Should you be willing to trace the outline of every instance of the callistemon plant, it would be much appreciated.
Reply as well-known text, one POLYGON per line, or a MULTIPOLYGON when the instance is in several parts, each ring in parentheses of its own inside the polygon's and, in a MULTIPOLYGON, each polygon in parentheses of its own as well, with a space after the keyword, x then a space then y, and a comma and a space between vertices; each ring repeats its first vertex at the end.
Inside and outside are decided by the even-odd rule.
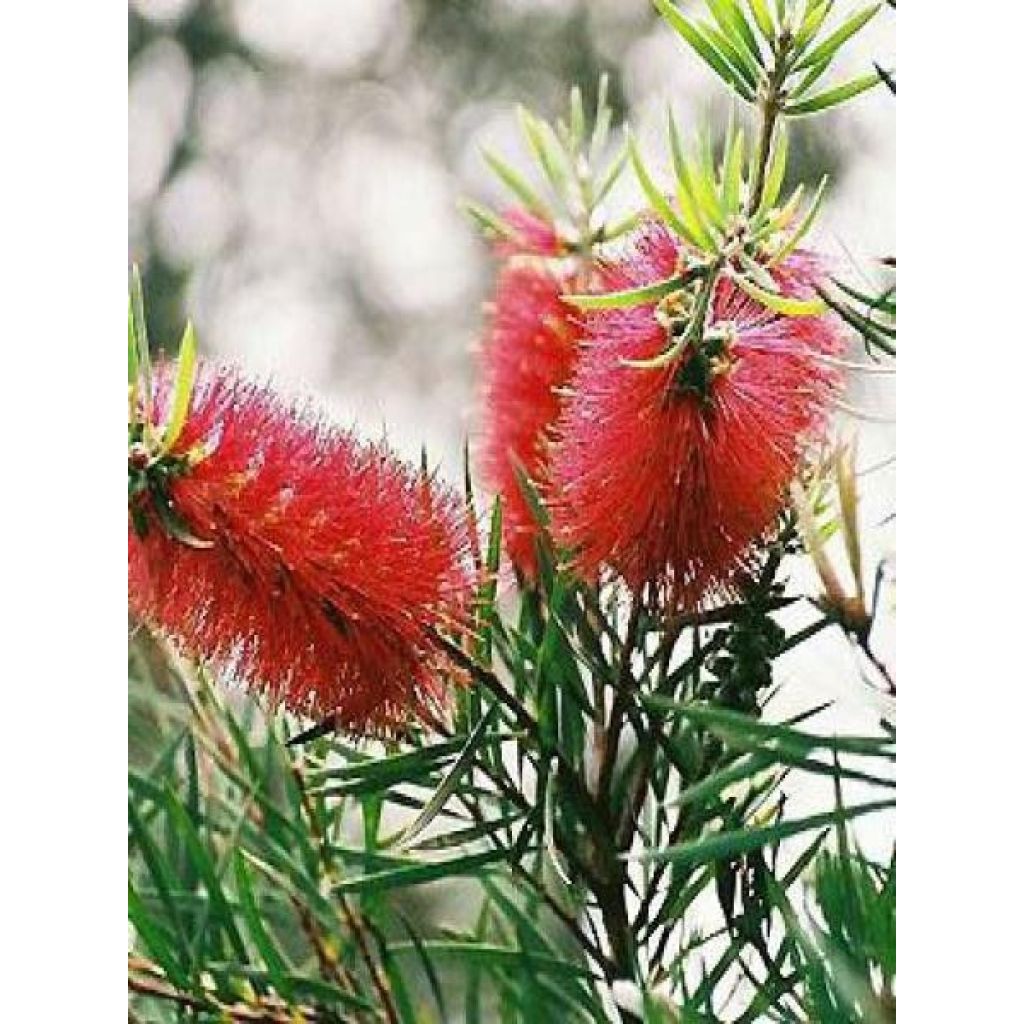
POLYGON ((858 412, 843 393, 860 370, 894 371, 895 289, 849 286, 820 250, 815 225, 827 186, 792 183, 787 122, 823 113, 894 77, 878 66, 837 81, 834 58, 880 10, 877 4, 840 19, 829 1, 708 0, 704 16, 654 0, 672 31, 726 84, 738 106, 727 125, 666 126, 664 176, 614 120, 606 82, 572 90, 565 121, 519 113, 532 171, 484 154, 511 197, 494 210, 466 202, 490 242, 496 283, 480 324, 477 419, 460 495, 424 463, 415 467, 238 369, 199 358, 190 328, 175 361, 150 366, 140 282, 134 282, 129 319, 129 585, 134 693, 161 742, 130 775, 130 991, 139 1019, 310 1021, 886 1021, 895 1019, 895 857, 862 854, 850 821, 894 807, 895 680, 875 630, 891 578, 884 558, 872 568, 856 443, 837 434, 858 412), (851 736, 821 724, 832 690, 772 702, 790 680, 776 670, 780 657, 829 639, 878 724, 851 736), (437 920, 404 890, 459 880, 437 920), (810 776, 825 777, 815 805, 791 813, 788 797, 810 776), (644 201, 625 210, 617 184, 631 171, 644 201))

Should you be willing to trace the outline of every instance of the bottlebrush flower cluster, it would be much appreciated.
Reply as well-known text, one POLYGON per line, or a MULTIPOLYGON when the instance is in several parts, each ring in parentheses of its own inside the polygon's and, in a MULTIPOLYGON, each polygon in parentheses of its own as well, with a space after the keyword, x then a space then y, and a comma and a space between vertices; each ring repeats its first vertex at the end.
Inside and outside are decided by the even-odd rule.
MULTIPOLYGON (((150 492, 140 494, 138 514, 129 520, 129 599, 132 612, 164 633, 188 653, 262 691, 296 711, 335 717, 339 725, 362 731, 385 729, 441 700, 446 664, 435 634, 463 618, 471 583, 464 556, 467 540, 460 499, 420 472, 403 464, 382 445, 366 444, 318 419, 311 410, 286 403, 269 388, 228 369, 206 363, 200 367, 185 426, 169 457, 205 446, 205 457, 170 477, 166 497, 175 515, 204 546, 198 548, 170 535, 152 513, 150 492)), ((159 419, 169 402, 170 376, 165 370, 156 372, 155 411, 159 419)))
MULTIPOLYGON (((807 446, 822 434, 840 378, 833 365, 821 359, 840 354, 844 337, 829 315, 792 317, 774 314, 723 277, 713 292, 708 329, 720 328, 731 340, 705 397, 679 385, 688 354, 664 367, 632 367, 624 361, 649 360, 663 352, 669 340, 652 304, 590 312, 585 318, 581 355, 565 408, 557 426, 550 471, 555 536, 574 551, 580 574, 592 579, 609 565, 636 591, 650 583, 669 604, 690 608, 729 591, 736 574, 748 564, 756 543, 771 530, 783 506, 785 491, 807 446)), ((649 220, 638 229, 626 254, 605 268, 609 290, 631 289, 671 277, 686 263, 686 251, 675 235, 660 222, 649 220)), ((798 249, 772 271, 782 296, 811 299, 823 270, 817 257, 798 249)))
POLYGON ((543 489, 547 482, 549 433, 562 408, 561 390, 568 382, 576 365, 579 349, 578 315, 560 298, 564 292, 583 289, 583 276, 578 265, 554 258, 562 252, 558 237, 549 224, 518 208, 503 215, 506 222, 516 230, 515 240, 503 239, 495 249, 504 259, 497 280, 490 329, 482 352, 483 406, 482 470, 487 484, 502 497, 504 505, 503 543, 513 563, 530 578, 536 573, 535 543, 538 527, 518 476, 521 472, 543 489))

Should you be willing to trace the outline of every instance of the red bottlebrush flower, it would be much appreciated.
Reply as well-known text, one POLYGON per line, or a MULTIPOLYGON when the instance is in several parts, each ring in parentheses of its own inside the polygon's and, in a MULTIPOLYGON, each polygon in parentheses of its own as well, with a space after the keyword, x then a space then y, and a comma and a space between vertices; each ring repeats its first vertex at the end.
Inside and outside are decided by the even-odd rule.
POLYGON ((562 407, 561 389, 568 383, 577 360, 579 332, 574 312, 559 298, 573 283, 553 262, 525 256, 510 260, 499 273, 489 336, 482 353, 484 424, 482 467, 486 482, 503 500, 503 537, 510 559, 528 578, 536 574, 535 540, 538 527, 517 475, 521 471, 543 490, 547 482, 549 432, 562 407))
POLYGON ((525 253, 546 257, 558 257, 566 254, 566 247, 551 224, 542 218, 522 208, 517 207, 502 211, 501 218, 515 233, 515 238, 501 238, 494 244, 495 252, 500 257, 505 258, 525 253))
MULTIPOLYGON (((366 444, 318 420, 309 409, 288 404, 267 387, 226 368, 205 364, 199 370, 185 426, 171 453, 172 458, 205 445, 205 458, 166 478, 164 493, 173 514, 206 547, 196 548, 170 535, 156 509, 153 491, 141 492, 135 517, 129 519, 129 604, 134 613, 180 645, 186 652, 264 692, 297 712, 334 717, 338 725, 357 731, 385 729, 437 703, 443 695, 440 673, 445 661, 433 631, 462 617, 470 581, 464 557, 466 537, 459 498, 396 459, 383 445, 366 444)), ((155 408, 159 417, 169 404, 170 374, 157 373, 155 408)))
MULTIPOLYGON (((634 591, 653 583, 667 600, 681 608, 695 608, 704 599, 731 593, 737 572, 749 566, 755 544, 770 532, 783 506, 785 491, 807 446, 822 435, 841 376, 822 358, 841 353, 844 332, 832 316, 782 317, 770 311, 723 278, 713 294, 707 327, 728 339, 716 358, 706 362, 705 393, 687 385, 700 365, 685 369, 693 347, 667 367, 641 368, 624 365, 623 360, 649 360, 667 349, 667 333, 651 304, 587 314, 578 369, 556 434, 551 463, 555 536, 577 550, 578 569, 589 578, 611 565, 634 591)), ((607 268, 606 284, 613 290, 633 288, 672 276, 686 258, 680 242, 666 227, 652 220, 639 228, 629 253, 607 268)), ((813 284, 824 276, 818 258, 799 250, 771 271, 785 296, 813 298, 813 284)))

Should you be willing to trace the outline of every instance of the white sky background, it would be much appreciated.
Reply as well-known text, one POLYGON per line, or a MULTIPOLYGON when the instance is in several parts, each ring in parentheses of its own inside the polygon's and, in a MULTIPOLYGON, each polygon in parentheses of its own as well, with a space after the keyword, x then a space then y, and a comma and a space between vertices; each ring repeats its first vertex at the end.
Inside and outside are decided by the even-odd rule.
MULTIPOLYGON (((276 63, 271 74, 255 72, 239 60, 222 60, 197 78, 171 37, 153 42, 134 64, 129 85, 129 247, 134 257, 145 256, 143 228, 151 220, 163 259, 189 271, 188 305, 204 349, 276 376, 286 386, 317 392, 342 422, 355 422, 365 435, 385 433, 403 454, 417 460, 422 443, 448 479, 459 481, 462 441, 470 426, 474 398, 472 348, 479 336, 492 266, 471 225, 456 205, 461 195, 495 201, 499 195, 478 154, 482 141, 507 154, 520 153, 512 99, 447 110, 423 65, 403 60, 411 32, 402 0, 307 0, 292 4, 263 0, 235 0, 230 6, 240 39, 276 63), (168 163, 191 103, 198 113, 198 150, 187 170, 168 179, 168 163), (377 337, 340 283, 350 278, 388 313, 386 338, 377 337)), ((831 192, 811 242, 847 262, 851 282, 870 280, 874 257, 895 254, 895 102, 880 88, 836 114, 823 115, 843 148, 844 173, 831 192)), ((671 101, 681 122, 698 121, 725 89, 661 23, 649 22, 647 0, 603 0, 589 5, 612 70, 618 66, 641 144, 657 165, 666 102, 671 101)), ((783 661, 778 670, 786 683, 778 715, 833 697, 840 703, 817 727, 873 731, 875 719, 842 636, 826 634, 783 661)), ((877 527, 894 509, 896 469, 892 465, 862 480, 869 572, 880 556, 894 553, 894 526, 877 527)), ((860 74, 873 58, 894 63, 894 15, 884 10, 838 66, 860 74)), ((895 415, 895 378, 857 378, 850 384, 849 401, 882 416, 895 415)), ((895 426, 860 423, 862 466, 877 463, 895 451, 895 426)), ((887 857, 894 825, 877 816, 857 828, 869 854, 887 857)), ((191 6, 190 0, 133 0, 144 17, 171 24, 191 6)), ((512 21, 537 5, 572 15, 572 0, 505 0, 501 16, 512 21)), ((794 788, 791 814, 829 798, 815 782, 794 788)))

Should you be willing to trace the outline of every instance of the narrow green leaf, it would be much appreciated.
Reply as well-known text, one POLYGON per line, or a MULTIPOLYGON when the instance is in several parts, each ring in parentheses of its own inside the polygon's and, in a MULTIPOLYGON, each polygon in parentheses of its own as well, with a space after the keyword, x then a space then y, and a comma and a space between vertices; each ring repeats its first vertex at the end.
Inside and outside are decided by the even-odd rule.
MULTIPOLYGON (((589 976, 590 972, 578 964, 514 948, 503 947, 481 942, 469 942, 442 940, 425 940, 422 945, 428 956, 450 956, 465 964, 477 963, 487 967, 507 970, 525 967, 540 972, 574 976, 589 976)), ((415 952, 412 943, 393 943, 391 949, 396 954, 415 952)))
POLYGON ((688 237, 699 248, 706 252, 713 252, 716 247, 708 226, 698 204, 691 187, 688 174, 684 167, 682 176, 678 179, 677 198, 681 216, 688 229, 688 237))
POLYGON ((135 337, 135 349, 137 360, 137 373, 138 385, 141 389, 140 401, 141 405, 142 421, 148 431, 151 427, 152 379, 149 344, 146 322, 143 290, 140 270, 138 264, 132 264, 130 291, 130 333, 135 337))
POLYGON ((547 123, 535 117, 524 106, 518 106, 517 112, 521 129, 533 156, 557 194, 562 194, 565 190, 567 175, 566 169, 567 159, 557 139, 547 123))
POLYGON ((452 796, 463 777, 472 764, 478 750, 497 713, 499 705, 493 704, 477 724, 467 740, 461 752, 419 815, 405 828, 396 835, 381 843, 383 847, 405 848, 430 824, 452 796))
POLYGON ((747 86, 750 91, 756 93, 759 70, 757 65, 746 53, 745 49, 741 50, 730 40, 726 34, 711 24, 699 23, 699 27, 721 54, 723 58, 735 73, 747 86))
POLYGON ((436 880, 476 874, 504 859, 506 855, 505 850, 488 850, 483 852, 443 861, 421 863, 345 879, 335 884, 332 890, 338 894, 363 894, 389 891, 431 882, 436 880))
POLYGON ((130 386, 136 385, 139 369, 138 341, 136 331, 133 304, 129 296, 128 315, 128 382, 130 386))
POLYGON ((239 903, 248 931, 266 966, 272 985, 286 1000, 291 998, 291 986, 288 979, 288 966, 264 925, 264 918, 257 904, 247 866, 241 854, 236 849, 234 859, 234 867, 236 887, 239 899, 239 903))
POLYGON ((546 783, 544 787, 544 829, 543 840, 546 852, 551 863, 563 884, 571 889, 572 881, 568 874, 564 865, 555 840, 555 783, 557 776, 557 764, 553 764, 548 768, 546 783))
POLYGON ((515 229, 501 218, 498 214, 479 203, 464 199, 460 201, 461 208, 473 218, 486 235, 501 238, 515 239, 517 235, 515 229))
POLYGON ((730 277, 739 288, 752 298, 774 312, 790 317, 820 315, 828 305, 820 298, 804 300, 787 297, 777 293, 770 292, 753 283, 749 278, 739 274, 734 274, 730 277))
POLYGON ((656 694, 651 694, 640 697, 642 703, 665 714, 675 714, 711 728, 724 737, 732 733, 753 738, 760 742, 777 741, 801 753, 808 753, 817 749, 870 756, 892 757, 894 742, 889 736, 830 736, 805 732, 787 725, 766 722, 741 713, 698 702, 681 702, 656 694))
POLYGON ((593 132, 591 138, 589 152, 589 160, 592 165, 596 163, 607 141, 612 117, 612 112, 607 101, 609 79, 607 73, 602 73, 599 81, 593 132))
POLYGON ((821 63, 829 63, 842 45, 871 21, 882 7, 882 3, 878 3, 863 9, 850 17, 835 31, 803 57, 795 67, 794 71, 801 71, 821 63))
POLYGON ((721 199, 718 193, 712 154, 709 130, 705 130, 701 135, 698 147, 698 160, 687 163, 688 181, 692 194, 696 199, 705 222, 720 228, 724 227, 725 213, 721 199))
POLYGON ((741 43, 747 52, 759 66, 763 66, 764 62, 755 34, 747 20, 737 0, 707 0, 709 8, 725 33, 737 43, 741 43))
POLYGON ((662 281, 632 289, 595 295, 573 294, 565 294, 561 296, 562 300, 582 310, 597 310, 626 308, 657 301, 682 287, 687 282, 685 277, 678 275, 662 281))
POLYGON ((197 349, 195 331, 190 321, 186 326, 180 346, 170 414, 164 430, 161 447, 164 452, 170 451, 180 436, 185 424, 194 386, 196 371, 197 349))
POLYGON ((570 94, 570 136, 573 154, 578 153, 581 147, 586 129, 586 121, 583 106, 582 94, 578 85, 573 85, 570 94))
POLYGON ((150 879, 163 904, 164 910, 173 927, 178 949, 187 950, 187 938, 177 903, 173 895, 181 886, 168 860, 153 837, 136 803, 129 794, 128 809, 131 840, 136 844, 144 862, 150 879))
POLYGON ((782 261, 795 250, 800 242, 807 234, 814 222, 820 210, 829 176, 824 175, 821 180, 807 212, 798 226, 779 250, 770 260, 771 265, 782 261))
POLYGON ((499 178, 524 204, 531 211, 548 220, 553 219, 550 209, 522 175, 489 150, 483 149, 482 154, 485 161, 492 170, 499 178))
POLYGON ((652 0, 661 15, 681 38, 729 85, 749 102, 753 102, 754 96, 749 87, 734 70, 698 26, 690 21, 668 0, 652 0))
POLYGON ((593 201, 595 205, 601 202, 607 195, 619 179, 628 161, 628 150, 624 147, 617 154, 609 166, 595 191, 593 201))
POLYGON ((444 767, 449 759, 457 755, 463 744, 462 739, 451 739, 395 754, 378 757, 366 757, 360 760, 351 759, 343 765, 309 773, 310 782, 324 783, 328 782, 343 783, 358 781, 371 781, 381 790, 403 782, 414 783, 421 780, 425 773, 444 767))
POLYGON ((833 6, 833 0, 825 0, 825 2, 808 5, 802 21, 795 35, 795 51, 798 56, 815 37, 824 21, 828 16, 833 6))
POLYGON ((837 279, 833 278, 833 283, 842 291, 851 298, 869 307, 870 311, 878 311, 890 316, 896 316, 896 304, 892 297, 895 293, 895 288, 890 288, 876 296, 868 295, 837 279))
POLYGON ((789 97, 790 104, 794 103, 806 94, 812 85, 820 79, 829 68, 829 64, 825 62, 812 67, 796 85, 790 90, 789 97))
POLYGON ((895 807, 895 799, 868 802, 839 810, 811 815, 803 818, 779 822, 768 826, 740 828, 717 833, 691 842, 659 849, 651 849, 635 855, 625 855, 623 859, 651 862, 665 861, 695 865, 731 857, 754 850, 810 830, 841 824, 861 816, 895 807))
MULTIPOLYGON (((417 954, 422 969, 425 975, 439 1013, 439 1020, 444 1021, 449 1019, 443 992, 443 988, 432 960, 423 945, 423 940, 418 931, 404 914, 399 913, 399 917, 406 932, 417 954)), ((416 1019, 414 1015, 409 1017, 410 1022, 416 1019)))
POLYGON ((802 101, 787 105, 784 112, 789 116, 796 117, 818 113, 847 101, 879 84, 883 80, 877 71, 872 72, 802 101))
POLYGON ((412 845, 409 849, 419 851, 436 851, 460 848, 483 839, 489 839, 501 832, 507 832, 524 817, 524 811, 516 810, 508 814, 497 817, 491 817, 484 821, 425 838, 412 845))
POLYGON ((775 205, 780 195, 785 176, 788 158, 789 134, 784 122, 779 124, 776 131, 775 142, 771 153, 759 210, 766 211, 772 209, 775 205))
POLYGON ((748 7, 758 28, 766 42, 770 42, 774 39, 775 31, 770 12, 765 0, 747 0, 748 7))
POLYGON ((246 962, 248 957, 245 945, 235 921, 233 912, 224 894, 216 868, 190 817, 174 793, 167 791, 166 798, 168 813, 184 843, 191 864, 201 879, 209 900, 211 911, 218 925, 222 927, 240 961, 246 962))
POLYGON ((689 233, 686 226, 671 207, 662 191, 655 186, 643 162, 634 139, 630 137, 627 143, 630 159, 639 183, 652 207, 664 222, 670 226, 676 233, 688 237, 689 233))
POLYGON ((172 948, 161 927, 149 914, 129 879, 128 886, 128 917, 150 954, 167 976, 178 988, 189 988, 189 978, 179 963, 175 952, 172 948))
POLYGON ((745 140, 742 128, 733 135, 726 157, 725 170, 723 177, 723 195, 725 208, 729 212, 737 212, 740 207, 740 196, 742 181, 743 160, 745 152, 745 140))

